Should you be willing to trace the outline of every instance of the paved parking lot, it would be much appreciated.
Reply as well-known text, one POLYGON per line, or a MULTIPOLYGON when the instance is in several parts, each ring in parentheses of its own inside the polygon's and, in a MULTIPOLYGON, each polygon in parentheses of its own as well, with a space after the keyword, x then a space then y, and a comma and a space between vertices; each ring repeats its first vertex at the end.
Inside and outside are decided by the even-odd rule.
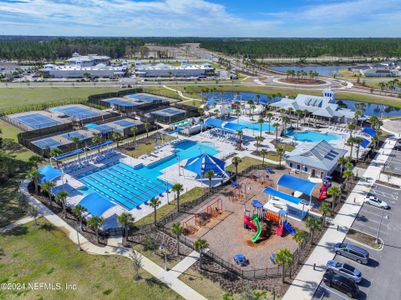
MULTIPOLYGON (((342 262, 346 262, 358 268, 363 273, 363 279, 359 286, 361 292, 358 299, 401 299, 401 290, 399 287, 401 280, 401 218, 399 217, 401 213, 401 191, 383 186, 374 184, 372 191, 376 196, 385 201, 391 206, 391 210, 384 210, 364 204, 352 228, 376 236, 382 215, 384 216, 382 225, 380 231, 380 238, 384 241, 384 246, 382 250, 378 251, 359 245, 369 251, 370 255, 370 260, 368 265, 361 265, 347 258, 340 256, 336 256, 335 259, 342 262)), ((322 283, 315 294, 314 299, 348 299, 347 296, 336 290, 327 287, 322 283)))
POLYGON ((398 150, 393 149, 385 165, 384 169, 384 173, 388 173, 396 175, 401 176, 401 151, 396 151, 398 150))

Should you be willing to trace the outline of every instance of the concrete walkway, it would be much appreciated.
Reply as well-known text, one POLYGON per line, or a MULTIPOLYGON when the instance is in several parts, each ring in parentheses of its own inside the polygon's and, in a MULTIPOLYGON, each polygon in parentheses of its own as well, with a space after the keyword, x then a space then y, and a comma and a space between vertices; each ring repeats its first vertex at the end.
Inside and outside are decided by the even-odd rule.
MULTIPOLYGON (((13 229, 19 226, 30 222, 34 220, 34 218, 32 217, 24 217, 8 225, 1 228, 0 229, 0 233, 2 233, 13 229)), ((40 217, 39 215, 38 218, 40 217)))
POLYGON ((177 278, 188 269, 195 263, 199 260, 200 255, 197 251, 193 251, 181 261, 175 265, 172 269, 167 272, 166 271, 166 276, 172 278, 177 278))
MULTIPOLYGON (((84 237, 62 219, 50 210, 38 200, 29 194, 27 189, 28 181, 26 180, 20 184, 20 192, 24 194, 30 205, 34 206, 39 212, 42 215, 51 223, 65 233, 70 240, 76 244, 80 244, 81 249, 87 253, 99 255, 121 255, 129 258, 132 250, 123 246, 121 238, 111 239, 106 247, 100 247, 93 244, 84 237)), ((142 259, 143 269, 167 285, 167 286, 186 299, 195 299, 204 300, 206 298, 178 279, 177 276, 165 276, 165 270, 146 257, 141 254, 142 259)), ((189 262, 185 262, 184 265, 189 265, 189 262)))
POLYGON ((395 144, 394 140, 387 139, 384 145, 379 151, 379 153, 371 163, 353 190, 325 233, 307 260, 283 298, 283 300, 291 300, 295 299, 300 300, 311 299, 316 289, 319 285, 325 271, 324 267, 328 260, 334 259, 333 245, 338 242, 342 242, 345 238, 349 228, 351 227, 364 201, 366 193, 369 192, 372 186, 379 177, 384 164, 388 158, 395 144), (316 270, 312 267, 316 264, 316 270))
POLYGON ((188 101, 194 101, 192 100, 198 101, 202 101, 199 99, 193 98, 185 96, 181 91, 174 89, 165 85, 163 85, 163 88, 176 92, 180 97, 187 100, 188 101))

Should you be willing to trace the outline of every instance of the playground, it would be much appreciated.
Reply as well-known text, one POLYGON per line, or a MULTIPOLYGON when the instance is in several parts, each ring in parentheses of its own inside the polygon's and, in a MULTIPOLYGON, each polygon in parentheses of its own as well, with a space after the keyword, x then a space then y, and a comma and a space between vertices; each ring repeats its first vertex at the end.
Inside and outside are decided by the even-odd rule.
MULTIPOLYGON (((193 242, 200 238, 206 239, 212 252, 227 262, 235 264, 234 256, 238 254, 245 256, 249 263, 241 264, 243 269, 261 269, 275 266, 274 255, 280 248, 286 248, 294 252, 298 246, 293 237, 297 230, 305 230, 304 222, 287 214, 288 209, 283 202, 275 201, 266 193, 265 189, 277 190, 277 183, 280 178, 288 176, 288 170, 275 170, 271 172, 264 170, 253 170, 211 197, 199 207, 181 217, 170 224, 180 222, 184 228, 184 237, 193 242)), ((319 198, 321 184, 316 184, 310 196, 303 195, 302 205, 306 207, 311 198, 319 198)), ((279 191, 286 194, 293 199, 294 191, 288 188, 279 186, 279 191)), ((306 175, 297 173, 296 178, 306 179, 306 175)))

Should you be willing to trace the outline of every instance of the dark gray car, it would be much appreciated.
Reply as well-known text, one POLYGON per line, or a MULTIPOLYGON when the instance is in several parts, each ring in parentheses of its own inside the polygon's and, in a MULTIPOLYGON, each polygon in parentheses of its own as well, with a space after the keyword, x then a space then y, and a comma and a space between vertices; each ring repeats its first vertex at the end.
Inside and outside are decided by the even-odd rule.
POLYGON ((359 263, 364 264, 368 264, 369 260, 369 252, 364 249, 349 243, 338 243, 334 245, 334 250, 337 255, 341 255, 349 258, 358 262, 359 263))

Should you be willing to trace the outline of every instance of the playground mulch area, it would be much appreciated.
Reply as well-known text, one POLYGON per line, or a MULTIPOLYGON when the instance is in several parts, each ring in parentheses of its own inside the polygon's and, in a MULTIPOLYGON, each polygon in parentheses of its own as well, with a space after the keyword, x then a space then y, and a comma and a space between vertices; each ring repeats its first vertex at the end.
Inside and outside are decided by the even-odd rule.
MULTIPOLYGON (((174 223, 178 221, 186 228, 186 238, 194 241, 200 238, 206 239, 209 245, 209 248, 213 253, 229 263, 234 263, 233 258, 234 255, 240 253, 246 256, 249 260, 250 264, 242 268, 245 270, 256 269, 261 269, 274 266, 269 257, 281 248, 288 248, 291 252, 295 251, 298 246, 292 236, 287 234, 282 237, 275 235, 275 229, 277 224, 268 224, 266 232, 269 233, 266 237, 259 238, 258 242, 254 243, 250 240, 255 233, 251 230, 245 229, 243 221, 245 213, 251 217, 258 210, 252 206, 251 201, 256 199, 263 204, 267 203, 268 197, 263 191, 266 186, 271 186, 276 189, 276 182, 283 174, 288 173, 288 170, 275 170, 275 174, 268 174, 270 178, 266 178, 267 173, 263 170, 255 170, 237 180, 241 187, 236 188, 228 186, 220 192, 215 194, 201 206, 175 221, 174 223)), ((305 230, 304 223, 288 217, 288 222, 296 229, 305 230)), ((281 191, 291 194, 292 191, 280 188, 281 191)), ((298 177, 306 178, 301 174, 297 174, 298 177)), ((262 225, 266 226, 264 221, 262 225)))

